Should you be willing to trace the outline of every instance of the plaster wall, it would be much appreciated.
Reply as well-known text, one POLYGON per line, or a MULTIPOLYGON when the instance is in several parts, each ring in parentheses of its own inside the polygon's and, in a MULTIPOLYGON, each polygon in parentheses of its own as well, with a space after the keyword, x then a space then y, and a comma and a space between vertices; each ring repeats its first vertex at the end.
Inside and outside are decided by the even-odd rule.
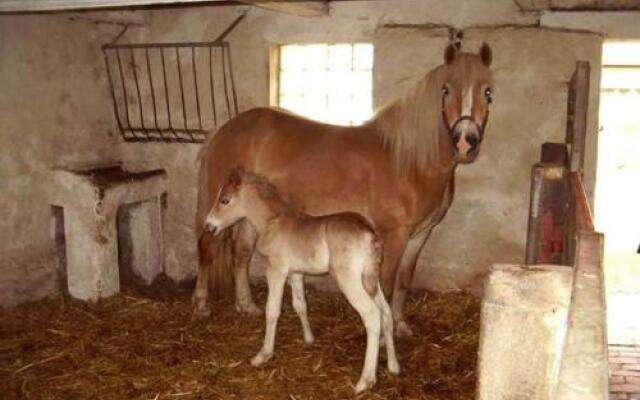
MULTIPOLYGON (((477 286, 489 265, 496 262, 521 262, 523 254, 530 166, 535 160, 542 141, 563 139, 566 108, 566 85, 576 59, 591 61, 593 68, 587 167, 595 170, 595 133, 600 36, 585 32, 569 33, 539 27, 540 13, 522 13, 513 1, 379 0, 332 2, 330 15, 308 19, 250 7, 248 16, 230 35, 240 109, 269 104, 269 48, 277 44, 315 42, 370 41, 376 45, 374 97, 377 105, 399 94, 429 68, 440 63, 449 28, 466 29, 463 47, 475 50, 483 39, 495 48, 496 100, 481 156, 476 163, 459 169, 457 197, 449 214, 423 253, 414 283, 418 286, 445 289, 477 286)), ((200 146, 184 144, 133 144, 120 141, 112 110, 100 45, 112 40, 125 22, 133 23, 120 42, 159 42, 212 40, 248 6, 206 6, 133 11, 126 14, 97 12, 76 14, 0 15, 0 149, 1 208, 5 217, 0 220, 0 304, 12 304, 55 292, 55 270, 50 237, 50 212, 46 197, 47 187, 45 173, 51 166, 102 163, 120 159, 131 169, 165 168, 168 174, 169 188, 165 221, 165 272, 177 281, 195 277, 197 268, 196 247, 193 228, 196 199, 196 156, 200 146)), ((582 14, 558 19, 553 26, 572 25, 582 14)), ((623 19, 618 31, 634 32, 633 18, 623 19)))
POLYGON ((48 172, 51 167, 103 163, 114 160, 118 142, 111 113, 100 45, 109 40, 120 27, 111 25, 98 25, 86 20, 71 20, 68 15, 0 15, 0 216, 0 305, 9 305, 45 296, 57 292, 57 279, 50 235, 51 225, 51 212, 47 194, 50 187, 48 172))
MULTIPOLYGON (((463 47, 475 51, 483 40, 492 44, 495 54, 496 98, 483 151, 475 164, 459 168, 457 195, 450 213, 436 230, 421 257, 414 282, 415 286, 439 289, 478 288, 487 269, 493 262, 522 262, 526 230, 530 167, 537 159, 541 143, 551 140, 562 141, 565 135, 566 85, 577 60, 586 60, 595 66, 599 65, 601 35, 535 27, 540 17, 537 13, 521 13, 512 1, 473 2, 407 1, 355 1, 332 3, 330 16, 309 19, 251 8, 248 15, 229 37, 232 46, 240 109, 269 104, 269 47, 280 44, 320 42, 369 41, 375 43, 374 100, 378 106, 400 95, 428 70, 441 63, 443 50, 448 41, 450 27, 464 31, 463 47)), ((170 180, 166 254, 166 271, 174 279, 192 278, 196 271, 196 252, 192 226, 196 195, 195 181, 197 146, 125 144, 120 147, 125 163, 167 168, 170 180)), ((245 7, 200 7, 181 10, 151 11, 148 25, 135 31, 135 40, 152 41, 209 40, 216 37, 245 7)), ((595 133, 599 73, 597 67, 593 69, 591 109, 589 125, 590 132, 595 133)), ((589 168, 595 165, 595 141, 590 141, 587 176, 595 175, 589 168)), ((259 265, 253 272, 260 274, 259 265)))

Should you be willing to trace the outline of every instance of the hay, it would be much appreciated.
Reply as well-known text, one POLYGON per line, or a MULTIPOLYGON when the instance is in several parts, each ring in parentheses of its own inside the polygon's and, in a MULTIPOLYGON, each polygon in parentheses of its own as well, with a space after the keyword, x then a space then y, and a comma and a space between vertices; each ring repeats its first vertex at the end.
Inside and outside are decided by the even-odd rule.
MULTIPOLYGON (((285 399, 293 400, 353 398, 352 386, 358 379, 362 365, 365 343, 364 329, 357 315, 338 293, 320 292, 308 289, 309 316, 317 341, 311 345, 304 345, 299 322, 287 296, 278 328, 275 357, 262 367, 254 369, 248 361, 260 347, 264 329, 263 318, 241 317, 228 300, 213 304, 213 318, 205 321, 193 321, 189 291, 163 290, 163 297, 152 299, 132 290, 94 305, 63 299, 41 301, 0 313, 0 397, 7 399, 285 399)), ((396 340, 402 371, 398 378, 388 374, 382 350, 377 384, 372 391, 359 395, 358 399, 472 399, 474 394, 479 314, 479 300, 460 293, 413 295, 407 305, 408 318, 416 333, 415 337, 396 340)), ((265 304, 266 290, 261 286, 257 292, 258 304, 265 304)))

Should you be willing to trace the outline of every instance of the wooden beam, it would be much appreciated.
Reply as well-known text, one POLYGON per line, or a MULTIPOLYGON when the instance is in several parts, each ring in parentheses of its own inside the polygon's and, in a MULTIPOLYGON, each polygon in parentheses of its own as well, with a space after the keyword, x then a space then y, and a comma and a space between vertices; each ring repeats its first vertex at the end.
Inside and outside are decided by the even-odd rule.
POLYGON ((250 4, 262 8, 274 11, 286 13, 301 16, 310 17, 328 15, 329 11, 328 0, 309 0, 305 1, 291 0, 239 0, 245 3, 250 4))
POLYGON ((221 2, 226 0, 0 0, 0 12, 8 13, 15 12, 31 12, 54 11, 75 10, 105 8, 147 6, 149 5, 188 4, 212 2, 221 2))
POLYGON ((637 0, 515 0, 518 6, 524 11, 629 11, 640 10, 640 2, 637 0))

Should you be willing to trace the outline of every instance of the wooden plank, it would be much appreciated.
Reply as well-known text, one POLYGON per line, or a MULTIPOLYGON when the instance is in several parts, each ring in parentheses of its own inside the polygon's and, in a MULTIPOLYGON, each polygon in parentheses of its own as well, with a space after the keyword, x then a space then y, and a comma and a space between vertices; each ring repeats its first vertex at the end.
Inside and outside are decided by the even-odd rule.
POLYGON ((567 146, 563 143, 558 143, 544 142, 541 148, 540 163, 551 163, 567 165, 568 161, 567 146))
POLYGON ((623 11, 640 10, 640 3, 636 0, 515 0, 522 11, 623 11))
POLYGON ((588 106, 589 87, 590 67, 588 62, 578 61, 576 64, 576 69, 569 84, 569 88, 567 112, 567 125, 566 140, 570 147, 570 170, 579 173, 582 177, 584 162, 586 133, 588 106))
POLYGON ((543 264, 566 264, 564 257, 565 224, 567 220, 568 198, 567 167, 561 163, 557 164, 537 163, 532 170, 530 204, 525 259, 526 265, 543 264))
POLYGON ((276 1, 272 0, 239 0, 245 3, 255 5, 255 6, 273 11, 281 12, 295 15, 308 17, 328 15, 329 11, 328 0, 309 0, 305 1, 293 0, 276 1))

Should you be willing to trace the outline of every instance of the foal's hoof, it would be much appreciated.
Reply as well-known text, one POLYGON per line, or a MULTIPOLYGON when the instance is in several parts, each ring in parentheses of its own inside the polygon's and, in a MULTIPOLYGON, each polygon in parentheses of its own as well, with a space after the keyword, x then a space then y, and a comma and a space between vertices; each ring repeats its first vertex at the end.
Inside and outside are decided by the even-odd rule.
POLYGON ((398 361, 396 360, 388 360, 387 364, 387 368, 390 373, 394 375, 399 375, 400 371, 400 367, 398 361))
POLYGON ((273 353, 264 353, 261 351, 253 357, 251 361, 251 365, 255 367, 259 366, 271 359, 273 355, 273 353))
POLYGON ((253 316, 258 316, 262 314, 262 310, 259 308, 253 303, 244 304, 236 302, 235 307, 238 312, 244 315, 253 316))
POLYGON ((413 332, 412 330, 407 323, 403 320, 400 320, 395 323, 395 336, 398 337, 411 337, 413 336, 413 332))
POLYGON ((376 379, 368 380, 361 378, 356 385, 354 389, 356 395, 357 394, 362 393, 362 392, 371 388, 375 385, 376 381, 374 380, 376 379))

